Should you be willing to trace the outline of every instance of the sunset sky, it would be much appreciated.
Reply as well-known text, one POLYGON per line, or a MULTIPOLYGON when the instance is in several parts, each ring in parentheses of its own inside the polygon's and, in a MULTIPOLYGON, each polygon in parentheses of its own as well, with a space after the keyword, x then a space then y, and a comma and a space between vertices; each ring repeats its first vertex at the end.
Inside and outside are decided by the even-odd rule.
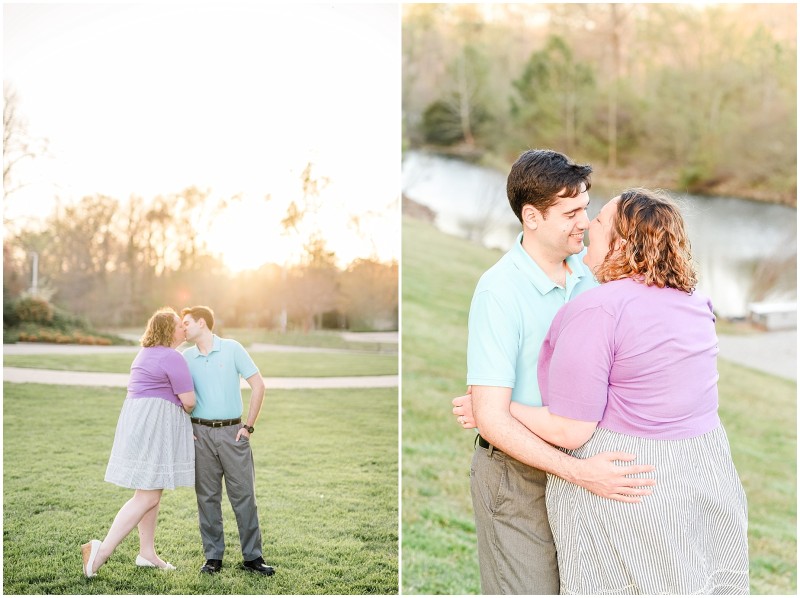
POLYGON ((134 194, 146 198, 178 192, 193 185, 224 199, 242 193, 242 200, 216 221, 207 242, 234 270, 291 259, 298 243, 281 236, 280 222, 290 201, 301 197, 300 175, 309 161, 315 174, 329 178, 319 215, 329 246, 344 264, 361 255, 395 260, 399 253, 400 88, 400 23, 398 5, 219 4, 214 5, 4 4, 3 79, 14 88, 31 135, 49 139, 49 155, 34 162, 21 174, 31 184, 5 201, 5 219, 35 218, 51 213, 55 198, 67 203, 98 192, 123 200, 134 194), (361 235, 347 225, 353 216, 361 217, 361 235))

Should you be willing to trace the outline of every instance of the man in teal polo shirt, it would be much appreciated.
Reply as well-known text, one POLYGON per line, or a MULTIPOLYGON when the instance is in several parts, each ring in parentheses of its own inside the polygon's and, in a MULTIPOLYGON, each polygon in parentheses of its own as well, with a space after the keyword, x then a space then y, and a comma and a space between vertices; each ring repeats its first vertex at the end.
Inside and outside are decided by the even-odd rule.
MULTIPOLYGON (((653 470, 650 466, 615 466, 614 460, 632 460, 636 456, 623 453, 605 453, 583 460, 568 456, 537 437, 509 414, 511 401, 532 405, 542 405, 536 373, 540 346, 557 311, 570 299, 596 285, 593 275, 582 262, 583 237, 589 223, 586 213, 589 197, 591 166, 576 164, 562 154, 549 150, 528 150, 521 155, 508 175, 507 192, 512 209, 523 227, 513 248, 482 276, 475 291, 469 313, 467 381, 471 394, 454 399, 454 412, 463 428, 479 428, 471 469, 471 489, 476 526, 482 592, 486 594, 559 594, 559 581, 556 554, 545 505, 546 472, 552 473, 605 497, 632 503, 651 490, 634 487, 653 484, 652 480, 631 479, 624 476, 653 470)), ((576 368, 580 367, 580 356, 576 354, 576 368)))
POLYGON ((213 334, 214 314, 210 307, 196 306, 183 309, 181 313, 187 341, 196 344, 183 352, 193 379, 196 399, 196 406, 191 418, 195 440, 195 481, 200 529, 206 561, 200 572, 214 574, 221 569, 225 546, 221 506, 223 478, 237 522, 245 570, 264 575, 273 575, 274 568, 265 564, 262 555, 262 541, 255 497, 255 474, 250 439, 262 405, 265 389, 259 370, 241 344, 234 340, 221 338, 213 334), (252 390, 246 423, 241 422, 243 407, 239 378, 245 379, 252 390))

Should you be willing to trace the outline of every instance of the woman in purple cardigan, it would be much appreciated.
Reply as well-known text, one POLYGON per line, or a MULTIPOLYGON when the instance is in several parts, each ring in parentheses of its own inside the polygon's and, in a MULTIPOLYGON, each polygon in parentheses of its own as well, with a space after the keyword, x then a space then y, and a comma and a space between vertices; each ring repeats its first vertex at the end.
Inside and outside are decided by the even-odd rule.
POLYGON ((729 443, 718 416, 717 338, 711 300, 695 290, 696 275, 691 262, 690 246, 679 210, 666 197, 643 189, 632 189, 609 201, 589 226, 589 248, 584 260, 601 284, 567 303, 555 316, 539 354, 538 377, 544 407, 531 407, 512 402, 510 412, 536 435, 582 459, 604 451, 621 451, 636 454, 638 461, 655 465, 653 494, 634 504, 605 499, 549 474, 546 493, 548 515, 557 549, 561 594, 749 594, 746 498, 731 457, 729 443))
POLYGON ((119 544, 136 526, 139 530, 140 552, 136 559, 137 566, 165 569, 176 569, 156 555, 154 540, 158 512, 163 489, 173 489, 179 486, 194 487, 194 444, 189 416, 195 405, 194 388, 187 364, 176 348, 184 342, 185 334, 180 318, 172 308, 161 308, 151 317, 141 341, 142 348, 132 363, 127 395, 120 414, 105 480, 120 486, 135 490, 134 495, 118 512, 104 540, 92 540, 82 546, 83 568, 85 577, 93 577, 119 544))

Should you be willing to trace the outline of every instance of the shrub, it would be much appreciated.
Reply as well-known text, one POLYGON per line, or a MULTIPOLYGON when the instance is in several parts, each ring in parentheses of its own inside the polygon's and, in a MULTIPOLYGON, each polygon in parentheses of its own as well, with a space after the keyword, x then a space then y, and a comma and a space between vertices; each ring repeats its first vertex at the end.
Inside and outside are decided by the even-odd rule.
POLYGON ((460 122, 460 117, 456 110, 449 104, 440 100, 429 105, 423 114, 422 129, 426 142, 441 145, 452 145, 463 141, 463 134, 460 122))
POLYGON ((18 300, 14 307, 14 311, 19 322, 29 322, 41 324, 50 324, 53 320, 53 308, 46 300, 35 297, 25 297, 18 300))
POLYGON ((4 343, 33 342, 69 344, 113 345, 126 345, 137 344, 125 339, 93 330, 85 318, 71 314, 51 305, 46 301, 38 298, 27 297, 14 301, 4 301, 4 329, 3 337, 4 343))
POLYGON ((71 314, 58 308, 53 308, 53 317, 51 323, 53 327, 63 331, 68 331, 74 328, 86 329, 90 328, 89 322, 83 317, 71 314))
POLYGON ((44 328, 38 329, 28 329, 19 332, 16 340, 20 342, 37 342, 65 344, 102 345, 107 346, 112 344, 110 339, 94 335, 73 331, 65 332, 44 328))
POLYGON ((4 298, 3 305, 3 320, 4 330, 16 326, 20 323, 19 317, 16 310, 16 301, 4 298))

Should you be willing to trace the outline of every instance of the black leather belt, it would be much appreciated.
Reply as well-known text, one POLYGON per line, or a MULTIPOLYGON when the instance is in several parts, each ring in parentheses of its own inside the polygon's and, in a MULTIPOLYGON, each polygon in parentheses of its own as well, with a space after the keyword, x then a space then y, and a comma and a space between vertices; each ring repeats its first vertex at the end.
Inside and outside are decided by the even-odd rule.
POLYGON ((241 423, 241 418, 232 419, 226 420, 208 420, 200 418, 196 418, 192 417, 190 422, 202 425, 212 427, 221 427, 239 424, 241 423))
POLYGON ((485 439, 481 436, 477 434, 475 441, 475 446, 480 446, 480 447, 489 451, 489 457, 495 452, 502 453, 497 447, 491 444, 485 439))

